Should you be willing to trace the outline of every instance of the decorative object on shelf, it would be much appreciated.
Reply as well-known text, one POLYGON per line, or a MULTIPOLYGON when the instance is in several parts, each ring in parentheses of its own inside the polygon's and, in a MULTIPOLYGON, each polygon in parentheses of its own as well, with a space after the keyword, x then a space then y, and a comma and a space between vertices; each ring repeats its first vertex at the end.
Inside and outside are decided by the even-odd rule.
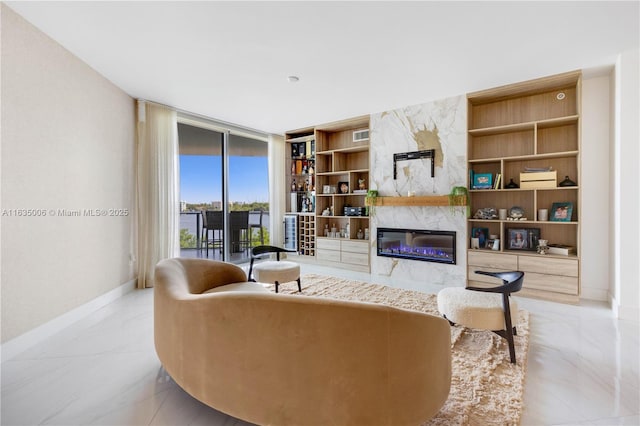
POLYGON ((366 191, 365 179, 361 178, 359 178, 358 181, 358 190, 365 191, 366 191))
POLYGON ((462 186, 454 186, 448 195, 450 210, 453 215, 456 211, 455 206, 466 206, 466 216, 469 217, 470 215, 471 207, 468 203, 468 196, 469 194, 467 188, 462 186))
POLYGON ((512 220, 523 220, 524 214, 525 213, 523 208, 518 206, 514 206, 510 208, 509 213, 509 218, 512 220))
POLYGON ((337 187, 332 185, 323 185, 323 194, 328 194, 326 195, 335 194, 337 191, 337 187))
POLYGON ((507 218, 507 209, 499 209, 499 220, 506 220, 507 218))
POLYGON ((509 249, 516 250, 524 250, 528 249, 528 242, 526 236, 528 232, 524 229, 509 229, 508 233, 509 239, 509 249))
POLYGON ((404 174, 407 179, 407 196, 409 197, 413 197, 415 196, 415 192, 412 188, 412 177, 410 167, 409 168, 408 166, 403 168, 404 174))
POLYGON ((431 159, 431 177, 435 177, 435 149, 431 149, 429 150, 425 150, 409 152, 401 153, 395 153, 393 156, 393 176, 395 181, 397 178, 397 161, 402 161, 418 159, 429 158, 431 159))
POLYGON ((547 240, 540 239, 539 241, 538 239, 537 253, 539 254, 546 255, 548 252, 549 251, 548 242, 547 240))
POLYGON ((497 239, 497 238, 493 240, 493 245, 492 243, 491 249, 495 251, 499 251, 500 249, 500 239, 497 239))
POLYGON ((349 183, 347 182, 338 182, 338 188, 339 194, 348 194, 349 192, 349 183))
POLYGON ((570 222, 572 217, 573 206, 573 202, 561 202, 557 203, 552 203, 551 216, 550 220, 558 222, 570 222))
POLYGON ((537 220, 540 221, 548 221, 548 209, 538 209, 538 216, 537 220))
POLYGON ((330 207, 328 207, 324 209, 322 213, 322 216, 329 216, 331 215, 331 211, 330 207))
POLYGON ((514 182, 512 177, 507 185, 505 185, 505 189, 516 189, 520 187, 514 182))
POLYGON ((363 229, 359 229, 357 233, 357 239, 362 239, 364 238, 364 234, 362 230, 363 229))
POLYGON ((360 207, 344 206, 343 211, 344 216, 366 216, 366 207, 360 207))
POLYGON ((548 251, 550 254, 561 255, 567 256, 571 254, 576 254, 576 248, 573 246, 564 245, 558 244, 549 244, 548 251))
POLYGON ((479 242, 479 248, 485 248, 485 245, 488 239, 489 233, 489 232, 488 228, 474 228, 476 227, 472 228, 472 238, 478 238, 479 242))
POLYGON ((564 180, 560 182, 558 186, 563 187, 568 187, 577 186, 577 184, 573 181, 570 179, 568 175, 566 175, 564 180))
POLYGON ((542 168, 534 169, 525 167, 525 172, 520 174, 520 183, 522 189, 532 189, 557 188, 557 171, 541 171, 543 170, 547 170, 547 168, 542 168))
POLYGON ((535 251, 537 248, 540 235, 540 228, 513 228, 507 230, 507 235, 509 239, 509 243, 508 248, 512 250, 524 250, 535 251))
POLYGON ((296 192, 297 190, 297 185, 295 179, 292 182, 291 186, 291 190, 292 192, 296 192))
POLYGON ((369 237, 370 233, 369 228, 365 228, 364 232, 364 236, 365 240, 369 240, 369 237))
POLYGON ((376 190, 369 190, 365 198, 367 209, 366 208, 366 213, 369 217, 373 215, 378 196, 378 191, 376 190))
POLYGON ((492 207, 488 207, 486 208, 482 208, 478 210, 477 211, 474 215, 473 217, 474 219, 493 220, 497 219, 498 217, 496 209, 492 207))
POLYGON ((472 189, 493 189, 493 175, 490 173, 476 173, 473 177, 473 184, 472 189))
POLYGON ((479 249, 479 238, 476 238, 472 237, 471 240, 471 249, 479 249))
MULTIPOLYGON (((327 237, 329 236, 329 231, 328 224, 325 224, 324 229, 324 236, 327 237)), ((324 216, 324 211, 323 214, 324 216)))

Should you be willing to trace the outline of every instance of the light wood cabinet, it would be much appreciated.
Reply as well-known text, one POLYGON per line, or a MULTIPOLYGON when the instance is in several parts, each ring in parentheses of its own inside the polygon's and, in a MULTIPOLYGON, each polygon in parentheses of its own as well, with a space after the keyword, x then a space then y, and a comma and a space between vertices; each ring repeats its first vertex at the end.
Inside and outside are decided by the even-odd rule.
POLYGON ((288 145, 286 163, 291 168, 287 175, 287 183, 290 188, 290 195, 287 201, 287 211, 299 214, 299 230, 298 234, 300 253, 307 256, 315 256, 317 261, 360 271, 369 271, 369 262, 368 241, 357 239, 359 232, 369 228, 369 217, 364 214, 366 192, 369 186, 369 141, 367 137, 369 126, 369 115, 338 122, 287 132, 284 137, 288 145), (299 143, 310 144, 314 144, 304 151, 306 156, 311 150, 313 157, 295 158, 300 155, 299 143), (298 160, 306 160, 308 164, 313 164, 312 170, 302 164, 302 173, 298 173, 301 167, 298 160), (300 203, 301 198, 310 200, 311 207, 305 202, 300 203), (346 214, 345 207, 355 209, 346 214), (333 228, 337 234, 332 234, 333 228))
POLYGON ((318 237, 317 244, 318 242, 317 259, 319 263, 328 265, 341 267, 358 271, 368 272, 370 263, 369 258, 369 242, 365 240, 353 240, 341 239, 318 237))
POLYGON ((579 229, 580 225, 580 72, 573 72, 468 94, 468 168, 470 172, 469 187, 472 217, 479 209, 489 208, 500 209, 523 208, 525 220, 504 220, 471 217, 468 222, 468 234, 471 238, 476 228, 485 229, 489 235, 497 235, 501 243, 498 251, 487 248, 469 249, 468 256, 469 269, 468 283, 482 281, 473 271, 475 266, 500 270, 514 269, 514 264, 526 273, 523 295, 575 304, 579 301, 580 289, 579 267, 580 251, 579 229), (575 254, 564 256, 540 255, 535 250, 536 238, 529 240, 527 250, 517 249, 510 239, 518 229, 539 230, 539 238, 547 240, 551 243, 575 247, 575 254), (528 170, 548 168, 557 173, 557 182, 522 185, 521 174, 528 170), (553 214, 552 207, 554 203, 571 203, 573 210, 569 221, 543 221, 538 216, 539 209, 547 209, 550 220, 553 214), (474 175, 491 175, 494 183, 498 173, 501 177, 499 184, 489 189, 474 189, 474 175), (577 186, 558 186, 567 175, 577 186), (510 181, 516 184, 516 188, 509 188, 510 181))

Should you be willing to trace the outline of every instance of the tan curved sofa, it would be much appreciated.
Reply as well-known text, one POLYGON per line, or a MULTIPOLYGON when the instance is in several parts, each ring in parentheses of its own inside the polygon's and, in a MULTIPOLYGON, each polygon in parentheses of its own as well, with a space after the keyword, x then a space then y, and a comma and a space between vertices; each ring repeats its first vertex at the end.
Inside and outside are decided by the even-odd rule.
POLYGON ((216 293, 202 294, 211 288, 246 281, 245 273, 235 265, 210 260, 174 258, 162 261, 156 267, 154 293, 154 335, 157 354, 167 372, 190 395, 208 405, 237 418, 264 425, 418 425, 438 412, 449 395, 451 371, 450 326, 443 318, 374 304, 295 295, 286 295, 241 287, 242 292, 218 288, 216 293))

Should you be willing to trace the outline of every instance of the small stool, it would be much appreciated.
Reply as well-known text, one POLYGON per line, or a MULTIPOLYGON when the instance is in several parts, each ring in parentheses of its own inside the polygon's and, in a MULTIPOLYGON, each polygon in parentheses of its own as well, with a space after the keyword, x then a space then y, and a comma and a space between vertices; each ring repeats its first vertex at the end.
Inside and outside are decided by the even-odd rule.
POLYGON ((300 270, 300 266, 296 263, 289 261, 264 261, 253 266, 253 277, 257 282, 270 283, 275 283, 275 292, 278 293, 278 288, 279 284, 292 281, 297 281, 299 291, 301 291, 300 270))
POLYGON ((253 247, 248 277, 250 281, 256 281, 266 283, 275 283, 275 291, 277 294, 279 285, 285 282, 296 281, 298 285, 299 292, 301 292, 300 267, 297 263, 290 261, 280 261, 280 253, 295 253, 295 251, 283 249, 279 247, 264 245, 253 247), (276 253, 276 261, 267 261, 254 264, 255 260, 270 253, 276 253))
POLYGON ((519 271, 493 273, 482 271, 475 271, 476 273, 502 279, 503 283, 501 286, 488 288, 470 287, 466 288, 458 287, 445 288, 439 291, 437 297, 438 311, 452 324, 458 324, 466 327, 493 331, 495 333, 506 339, 508 343, 511 363, 516 363, 514 341, 513 336, 517 334, 515 325, 512 324, 512 318, 517 318, 518 307, 517 302, 509 297, 510 293, 521 290, 524 273, 519 271))

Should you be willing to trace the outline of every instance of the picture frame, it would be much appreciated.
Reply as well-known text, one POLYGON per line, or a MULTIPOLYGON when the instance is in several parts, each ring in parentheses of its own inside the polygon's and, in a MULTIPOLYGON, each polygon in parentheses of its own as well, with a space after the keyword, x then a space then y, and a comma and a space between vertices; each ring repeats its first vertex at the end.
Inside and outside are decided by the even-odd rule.
POLYGON ((489 173, 477 173, 473 175, 473 182, 472 189, 491 189, 493 186, 493 174, 489 173))
POLYGON ((506 246, 509 250, 517 250, 536 251, 540 237, 540 228, 512 228, 507 230, 507 236, 508 238, 506 246))
POLYGON ((349 194, 349 183, 345 181, 340 181, 342 182, 338 182, 338 194, 349 194))
POLYGON ((511 250, 530 250, 528 236, 527 230, 523 228, 513 228, 508 230, 508 243, 507 247, 511 250))
POLYGON ((485 248, 489 237, 489 229, 487 228, 479 227, 475 227, 473 228, 472 229, 471 238, 477 238, 478 242, 479 248, 485 248))
POLYGON ((550 213, 550 221, 561 222, 570 222, 572 218, 573 206, 573 202, 554 202, 552 206, 550 213))

